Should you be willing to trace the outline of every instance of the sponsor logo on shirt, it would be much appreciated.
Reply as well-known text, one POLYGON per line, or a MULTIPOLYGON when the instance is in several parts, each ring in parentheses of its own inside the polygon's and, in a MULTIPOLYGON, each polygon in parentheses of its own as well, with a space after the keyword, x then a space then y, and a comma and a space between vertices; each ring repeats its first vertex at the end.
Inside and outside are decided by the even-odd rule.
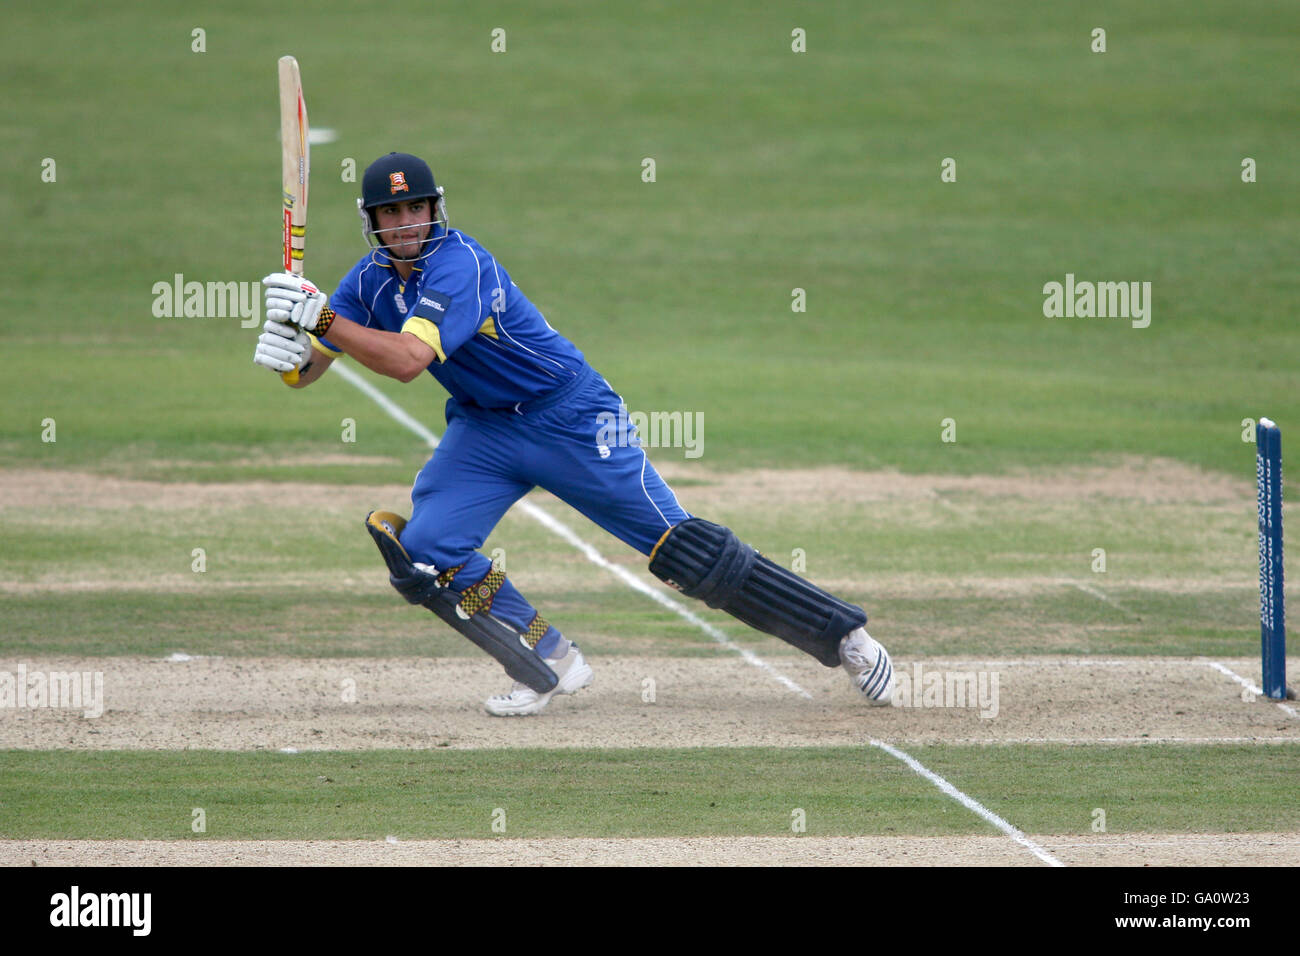
POLYGON ((447 317, 451 303, 450 297, 438 292, 430 290, 421 291, 411 315, 439 324, 447 317))

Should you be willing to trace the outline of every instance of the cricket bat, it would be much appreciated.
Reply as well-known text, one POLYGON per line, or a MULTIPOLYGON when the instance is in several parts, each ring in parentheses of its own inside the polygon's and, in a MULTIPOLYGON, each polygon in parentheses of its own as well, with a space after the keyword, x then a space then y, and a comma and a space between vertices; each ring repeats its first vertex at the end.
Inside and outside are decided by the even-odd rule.
MULTIPOLYGON (((299 275, 303 274, 310 166, 309 127, 298 62, 292 55, 279 58, 279 92, 281 127, 283 205, 283 238, 284 270, 299 275)), ((298 383, 298 369, 282 373, 283 380, 290 385, 298 383)))

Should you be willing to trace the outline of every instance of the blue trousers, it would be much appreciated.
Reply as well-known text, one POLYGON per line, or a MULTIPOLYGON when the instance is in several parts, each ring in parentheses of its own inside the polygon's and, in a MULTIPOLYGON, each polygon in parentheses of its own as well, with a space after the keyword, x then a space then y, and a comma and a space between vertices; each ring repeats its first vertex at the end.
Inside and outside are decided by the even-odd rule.
MULTIPOLYGON (((622 442, 602 441, 602 425, 618 414, 622 400, 589 365, 574 381, 543 399, 508 409, 489 410, 450 399, 446 407, 447 428, 436 451, 417 477, 412 492, 412 514, 399 539, 413 560, 445 569, 463 565, 450 584, 459 591, 483 579, 492 562, 478 550, 507 510, 535 486, 543 488, 646 556, 669 528, 690 517, 649 461, 633 428, 622 442)), ((524 631, 538 613, 507 578, 492 603, 492 613, 524 631)), ((543 658, 559 643, 561 633, 551 626, 535 647, 543 658)))

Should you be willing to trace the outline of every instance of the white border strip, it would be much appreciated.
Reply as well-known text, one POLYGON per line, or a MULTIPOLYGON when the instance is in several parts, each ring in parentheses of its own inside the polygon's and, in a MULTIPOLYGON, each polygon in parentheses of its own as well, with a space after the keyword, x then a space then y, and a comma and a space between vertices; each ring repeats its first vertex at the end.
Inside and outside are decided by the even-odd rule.
POLYGON ((345 363, 339 361, 331 362, 331 368, 375 402, 391 417, 421 438, 432 449, 436 449, 440 440, 433 432, 395 403, 358 373, 348 367, 345 363))
POLYGON ((981 805, 941 777, 926 768, 909 755, 879 740, 871 739, 871 744, 903 762, 942 791, 1028 849, 1041 860, 1050 866, 1063 867, 1063 863, 1031 840, 1027 836, 1004 819, 981 805))
MULTIPOLYGON (((1224 665, 1216 661, 1202 660, 1201 663, 1230 677, 1257 697, 1264 697, 1264 693, 1261 687, 1253 684, 1224 665)), ((1300 719, 1300 713, 1296 708, 1282 702, 1272 701, 1281 709, 1292 717, 1300 719)))
POLYGON ((1125 614, 1133 614, 1115 601, 1100 591, 1090 586, 1074 581, 1066 579, 1061 582, 1066 585, 1074 588, 1088 595, 1098 599, 1110 605, 1125 614))
MULTIPOLYGON (((1052 843, 1056 849, 1073 848, 1090 849, 1094 850, 1103 849, 1107 850, 1124 847, 1144 848, 1162 846, 1240 846, 1240 839, 1230 839, 1234 837, 1257 838, 1260 834, 1248 832, 1225 834, 1229 839, 1196 839, 1172 841, 1120 842, 1100 841, 1092 843, 1052 843)), ((1271 847, 1300 846, 1300 841, 1267 839, 1262 841, 1263 845, 1271 847)), ((1239 865, 1238 859, 1222 865, 1239 865)))
POLYGON ((1085 738, 1071 737, 1012 737, 992 739, 982 738, 950 739, 944 742, 951 745, 974 744, 989 748, 1019 744, 1042 745, 1084 746, 1107 744, 1130 744, 1143 746, 1154 744, 1191 744, 1198 745, 1243 744, 1276 745, 1291 746, 1300 745, 1300 737, 1195 737, 1155 736, 1151 737, 1089 737, 1085 738))
MULTIPOLYGON (((609 571, 638 592, 645 594, 697 626, 719 644, 738 653, 747 662, 764 670, 788 689, 810 700, 811 694, 751 652, 730 640, 720 631, 678 602, 632 575, 627 569, 608 561, 592 546, 583 541, 571 529, 530 502, 521 501, 517 504, 523 511, 576 548, 593 563, 609 571)), ((883 742, 872 739, 869 743, 902 761, 949 796, 1027 848, 1039 859, 1051 866, 1060 867, 1064 864, 1003 819, 922 765, 912 757, 883 742)), ((424 440, 432 449, 437 447, 439 438, 352 369, 337 362, 332 364, 345 379, 369 397, 393 418, 424 440)))

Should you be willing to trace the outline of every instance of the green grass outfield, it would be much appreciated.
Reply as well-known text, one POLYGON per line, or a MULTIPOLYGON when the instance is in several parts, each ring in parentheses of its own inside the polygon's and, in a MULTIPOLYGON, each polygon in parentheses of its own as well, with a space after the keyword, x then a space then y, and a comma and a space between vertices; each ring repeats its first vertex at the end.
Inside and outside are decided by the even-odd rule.
MULTIPOLYGON (((781 560, 805 551, 808 575, 865 604, 899 655, 1244 655, 1258 648, 1252 448, 1242 420, 1268 414, 1283 425, 1289 475, 1300 443, 1300 332, 1294 238, 1300 234, 1300 75, 1294 67, 1300 8, 1267 0, 1127 3, 723 3, 394 5, 376 13, 347 0, 317 1, 285 47, 282 10, 246 0, 194 12, 154 0, 122 6, 55 0, 7 7, 0 45, 0 212, 12 238, 0 268, 0 485, 33 468, 49 478, 0 503, 0 659, 63 655, 464 656, 473 650, 394 597, 360 523, 366 506, 398 509, 426 450, 337 374, 298 394, 250 362, 256 335, 235 317, 155 318, 156 283, 253 282, 278 267, 280 237, 275 58, 291 51, 301 62, 311 120, 339 137, 315 148, 306 274, 330 289, 363 251, 346 170, 393 148, 425 154, 447 192, 452 221, 491 248, 556 329, 573 339, 634 409, 703 413, 705 471, 677 482, 687 507, 739 469, 837 467, 925 476, 1005 476, 1051 488, 1068 468, 1101 467, 1172 492, 1150 501, 1117 479, 1109 496, 984 494, 969 490, 841 506, 832 496, 768 503, 726 497, 708 513, 781 560), (1070 273, 1082 280, 1151 282, 1151 321, 1044 318, 1042 286, 1070 273), (384 500, 333 502, 317 487, 385 486, 384 500), (181 489, 193 506, 163 506, 161 489, 181 489), (1107 29, 1107 53, 1089 51, 1092 28, 1107 29), (490 52, 492 29, 506 30, 507 53, 490 52), (792 29, 806 30, 807 53, 791 52, 792 29), (957 182, 939 180, 946 157, 957 160, 957 182), (1257 162, 1257 183, 1241 181, 1244 158, 1257 162), (208 569, 192 572, 192 549, 204 548, 208 569)), ((14 751, 0 711, 0 837, 192 839, 190 810, 205 807, 210 838, 489 837, 492 809, 507 810, 507 836, 783 834, 802 807, 810 834, 954 834, 992 831, 901 764, 873 748, 307 753, 14 751)), ((1114 832, 1298 831, 1295 746, 916 746, 914 756, 1027 833, 1086 833, 1099 806, 1114 832)), ((487 544, 507 548, 512 579, 595 656, 722 654, 695 630, 594 568, 526 518, 510 515, 487 544)), ((425 380, 378 387, 439 432, 444 393, 425 380)), ((711 613, 726 634, 775 658, 791 652, 711 613)), ((565 512, 583 537, 616 559, 642 565, 606 535, 565 512)))
MULTIPOLYGON (((1100 452, 1157 454, 1248 475, 1240 423, 1246 416, 1300 422, 1300 339, 1293 241, 1299 226, 1300 77, 1293 68, 1300 9, 1275 2, 1013 3, 968 8, 942 3, 780 5, 660 3, 645 7, 492 3, 433 11, 420 4, 372 17, 345 0, 327 0, 293 36, 313 121, 340 134, 314 151, 308 273, 329 289, 363 250, 344 167, 398 146, 426 154, 447 190, 453 220, 498 253, 516 281, 637 408, 703 410, 708 423, 706 460, 722 466, 836 463, 917 471, 994 472, 1021 465, 1083 462, 1100 452), (1044 318, 1042 286, 1069 273, 1082 279, 1153 282, 1152 325, 1135 330, 1122 320, 1044 318), (1091 29, 1108 28, 1108 52, 1089 52, 1091 29), (792 28, 807 30, 808 53, 791 53, 792 28), (507 29, 507 53, 489 52, 494 27, 507 29), (958 422, 956 445, 938 440, 945 417, 958 422), (939 181, 944 157, 958 160, 957 182, 939 181), (1242 158, 1258 162, 1258 182, 1241 182, 1242 158), (792 289, 807 291, 807 313, 791 313, 792 289), (396 88, 412 96, 409 111, 387 106, 396 88), (402 65, 400 84, 382 77, 383 60, 402 65), (656 159, 656 183, 641 182, 643 158, 656 159)), ((346 388, 290 394, 249 361, 255 336, 232 319, 153 318, 154 282, 256 280, 276 266, 279 229, 274 62, 285 46, 251 2, 196 14, 154 1, 107 13, 99 4, 59 1, 7 11, 0 124, 12 137, 0 160, 0 214, 31 227, 7 262, 0 325, 6 357, 0 460, 97 467, 106 459, 217 459, 282 438, 337 446, 338 421, 364 404, 346 388), (55 447, 38 440, 44 417, 60 423, 55 447), (49 31, 77 57, 47 57, 49 31), (42 159, 57 161, 57 182, 40 181, 42 159), (191 52, 193 29, 206 29, 206 52, 191 52)), ((370 454, 400 454, 410 442, 397 426, 378 419, 363 437, 370 454)), ((442 401, 425 385, 415 408, 434 419, 442 401)))
MULTIPOLYGON (((997 832, 890 756, 872 747, 855 748, 727 748, 600 750, 374 751, 284 754, 195 751, 165 753, 0 751, 0 835, 14 839, 381 839, 389 834, 404 839, 693 836, 790 834, 799 809, 808 835, 906 834, 927 835, 990 834, 997 832), (207 830, 201 835, 191 830, 194 809, 204 810, 207 830), (505 832, 491 828, 497 810, 504 810, 505 832)), ((1271 832, 1300 829, 1300 808, 1292 798, 1300 751, 1292 744, 1266 747, 1149 745, 1140 747, 911 747, 914 757, 1029 834, 1089 834, 1097 807, 1106 810, 1107 832, 1271 832)))

